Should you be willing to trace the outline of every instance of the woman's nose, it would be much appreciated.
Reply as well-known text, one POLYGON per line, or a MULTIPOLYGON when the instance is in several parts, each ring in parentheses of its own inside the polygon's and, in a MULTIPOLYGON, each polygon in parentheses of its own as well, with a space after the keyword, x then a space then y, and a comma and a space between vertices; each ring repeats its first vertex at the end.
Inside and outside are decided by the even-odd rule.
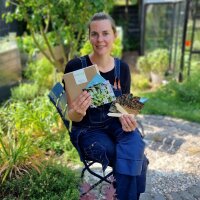
POLYGON ((97 39, 98 41, 102 41, 103 40, 103 36, 101 35, 99 35, 97 39))

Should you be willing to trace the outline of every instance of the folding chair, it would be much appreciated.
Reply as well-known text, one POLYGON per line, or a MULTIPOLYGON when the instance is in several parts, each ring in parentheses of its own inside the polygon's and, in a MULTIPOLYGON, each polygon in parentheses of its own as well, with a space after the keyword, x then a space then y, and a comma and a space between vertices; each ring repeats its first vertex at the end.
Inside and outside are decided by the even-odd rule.
MULTIPOLYGON (((66 127, 69 132, 70 130, 70 122, 67 118, 66 116, 67 112, 67 104, 66 93, 64 89, 64 88, 60 82, 57 82, 49 93, 48 96, 50 100, 56 108, 66 127)), ((82 170, 81 174, 81 178, 82 180, 86 171, 87 171, 94 176, 100 179, 99 181, 98 181, 89 188, 89 190, 81 194, 81 196, 85 195, 86 194, 91 190, 104 181, 111 184, 111 182, 108 178, 114 173, 112 171, 106 175, 104 173, 103 176, 102 176, 98 174, 92 169, 91 168, 92 165, 96 163, 96 161, 91 161, 86 158, 84 159, 83 160, 84 167, 82 170)))

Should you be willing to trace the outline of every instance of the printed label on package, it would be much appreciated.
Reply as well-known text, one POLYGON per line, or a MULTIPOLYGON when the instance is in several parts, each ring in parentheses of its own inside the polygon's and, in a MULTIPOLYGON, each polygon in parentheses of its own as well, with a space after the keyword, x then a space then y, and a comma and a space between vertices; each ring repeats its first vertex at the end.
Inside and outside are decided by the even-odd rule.
POLYGON ((87 78, 85 73, 84 70, 85 69, 79 69, 81 70, 77 70, 73 72, 73 74, 75 81, 77 85, 87 82, 87 78))

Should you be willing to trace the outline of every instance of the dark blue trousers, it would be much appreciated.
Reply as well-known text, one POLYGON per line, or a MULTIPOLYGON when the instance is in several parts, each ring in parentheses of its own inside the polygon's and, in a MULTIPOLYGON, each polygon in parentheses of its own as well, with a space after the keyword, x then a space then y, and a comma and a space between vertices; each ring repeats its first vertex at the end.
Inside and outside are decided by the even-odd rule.
POLYGON ((145 191, 146 178, 147 160, 144 153, 145 144, 138 130, 131 132, 125 132, 122 130, 120 122, 116 120, 111 121, 113 122, 104 126, 96 128, 92 127, 83 128, 77 127, 72 127, 71 139, 74 143, 77 148, 79 152, 83 152, 84 156, 101 163, 104 170, 108 165, 113 167, 113 170, 116 181, 116 186, 117 198, 120 200, 135 200, 139 199, 139 194, 145 191), (75 142, 78 137, 78 144, 75 142))

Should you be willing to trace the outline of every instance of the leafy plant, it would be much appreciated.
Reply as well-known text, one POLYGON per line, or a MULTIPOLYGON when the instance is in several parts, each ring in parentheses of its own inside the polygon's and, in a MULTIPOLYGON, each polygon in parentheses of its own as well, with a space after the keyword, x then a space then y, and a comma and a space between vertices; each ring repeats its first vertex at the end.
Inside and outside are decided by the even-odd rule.
POLYGON ((11 95, 13 99, 22 101, 34 99, 38 94, 39 92, 39 86, 37 84, 33 84, 23 83, 18 86, 11 89, 11 95))
POLYGON ((95 1, 91 0, 83 1, 79 0, 71 1, 62 0, 58 1, 52 0, 21 0, 23 1, 6 0, 6 7, 11 7, 14 5, 15 10, 12 12, 3 13, 3 18, 5 18, 7 23, 14 21, 12 20, 25 21, 27 24, 27 28, 31 35, 35 44, 39 50, 49 61, 54 66, 60 66, 61 64, 56 58, 55 54, 52 48, 51 37, 48 37, 48 32, 51 31, 54 39, 54 44, 60 44, 62 48, 62 53, 63 63, 66 63, 66 61, 74 56, 79 48, 82 40, 84 38, 86 26, 85 25, 93 13, 104 10, 108 11, 112 8, 114 1, 112 0, 95 1), (42 39, 42 43, 40 42, 42 39))
POLYGON ((7 199, 11 200, 18 199, 28 199, 32 200, 39 199, 50 200, 48 199, 57 200, 77 200, 79 197, 79 189, 78 191, 80 181, 75 172, 66 167, 67 166, 58 165, 54 163, 49 163, 39 174, 36 170, 32 170, 27 174, 17 179, 12 179, 6 182, 1 185, 0 195, 0 199, 7 199))
POLYGON ((143 74, 133 74, 131 79, 133 80, 131 84, 132 93, 135 94, 135 91, 142 90, 142 91, 145 90, 149 89, 150 87, 149 81, 147 77, 143 74))
POLYGON ((122 39, 119 38, 121 37, 117 37, 115 40, 114 45, 113 43, 113 48, 111 54, 115 57, 121 58, 122 56, 122 52, 123 48, 122 39))
POLYGON ((39 168, 41 165, 41 161, 44 155, 42 151, 38 148, 33 139, 34 138, 30 138, 27 134, 23 133, 19 133, 16 135, 9 131, 8 132, 8 133, 3 135, 2 133, 0 136, 0 180, 3 182, 8 178, 18 177, 23 175, 24 173, 28 173, 30 169, 34 168, 36 170, 39 172, 39 168))
POLYGON ((157 49, 153 51, 148 53, 147 55, 139 57, 137 64, 139 69, 144 72, 146 73, 153 72, 159 74, 164 74, 164 72, 166 72, 169 67, 169 55, 168 50, 164 49, 157 49))
POLYGON ((56 74, 54 70, 54 66, 46 59, 44 58, 37 61, 30 63, 25 71, 25 74, 26 78, 32 81, 38 86, 40 91, 41 91, 48 88, 50 89, 55 81, 56 77, 56 74))
POLYGON ((74 147, 73 147, 69 138, 69 135, 57 111, 53 105, 52 105, 47 96, 47 93, 45 93, 44 96, 37 96, 34 100, 30 101, 20 101, 16 102, 11 100, 4 105, 4 106, 0 108, 0 129, 3 135, 9 131, 17 137, 19 132, 23 133, 28 135, 28 137, 32 138, 39 148, 45 151, 51 152, 54 154, 59 155, 65 153, 66 161, 72 160, 77 162, 79 159, 79 157, 74 147))
POLYGON ((199 103, 200 99, 200 95, 199 91, 200 91, 199 77, 199 73, 194 73, 191 78, 181 83, 177 83, 176 81, 172 81, 168 84, 161 87, 155 91, 145 92, 142 95, 149 97, 149 101, 146 103, 145 107, 142 111, 143 114, 156 114, 172 116, 192 121, 200 122, 200 107, 199 103))
MULTIPOLYGON (((18 47, 20 51, 21 52, 26 53, 31 57, 36 55, 36 54, 39 50, 35 43, 34 42, 33 38, 29 35, 25 35, 27 34, 23 35, 22 37, 17 37, 16 39, 18 47)), ((43 44, 42 43, 42 39, 40 36, 40 39, 38 38, 40 45, 45 45, 43 44)), ((43 48, 45 48, 44 46, 43 48)))

